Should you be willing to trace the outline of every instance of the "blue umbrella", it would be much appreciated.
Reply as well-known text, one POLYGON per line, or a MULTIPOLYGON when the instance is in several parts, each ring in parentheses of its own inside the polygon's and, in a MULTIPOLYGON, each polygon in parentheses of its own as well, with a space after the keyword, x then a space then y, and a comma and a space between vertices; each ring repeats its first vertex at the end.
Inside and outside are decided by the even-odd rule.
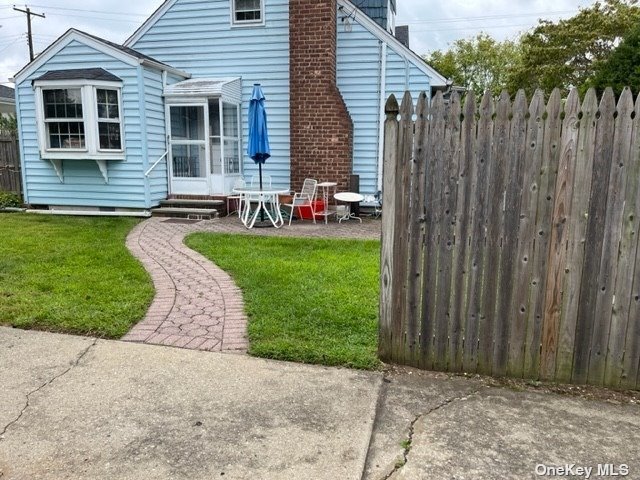
POLYGON ((264 106, 265 98, 260 84, 254 84, 252 95, 250 102, 248 115, 249 121, 249 135, 247 153, 259 167, 259 171, 260 189, 262 189, 262 165, 270 155, 270 150, 267 127, 267 118, 266 111, 264 106))

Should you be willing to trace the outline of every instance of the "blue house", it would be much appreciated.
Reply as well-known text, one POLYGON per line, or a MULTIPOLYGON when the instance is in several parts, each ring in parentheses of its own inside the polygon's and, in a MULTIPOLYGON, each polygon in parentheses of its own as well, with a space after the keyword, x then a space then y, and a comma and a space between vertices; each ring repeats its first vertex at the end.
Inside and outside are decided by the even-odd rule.
POLYGON ((208 198, 229 195, 238 176, 251 177, 258 169, 246 154, 247 112, 253 84, 260 83, 266 96, 272 156, 263 168, 275 186, 298 189, 305 177, 338 181, 340 191, 348 189, 350 174, 360 175, 360 192, 371 195, 381 187, 382 122, 385 99, 392 93, 429 91, 447 87, 447 80, 394 37, 395 0, 360 2, 360 8, 347 0, 166 0, 122 46, 71 28, 14 76, 25 202, 38 208, 144 214, 168 197, 208 198))

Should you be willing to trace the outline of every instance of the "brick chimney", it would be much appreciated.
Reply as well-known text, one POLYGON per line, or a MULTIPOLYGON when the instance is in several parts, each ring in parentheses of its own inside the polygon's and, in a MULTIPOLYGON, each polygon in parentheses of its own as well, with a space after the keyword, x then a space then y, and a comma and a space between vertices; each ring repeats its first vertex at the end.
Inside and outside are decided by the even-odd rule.
POLYGON ((336 0, 289 0, 290 36, 290 116, 291 188, 299 192, 305 177, 314 178, 320 181, 337 181, 339 190, 348 190, 349 177, 352 172, 353 127, 351 118, 336 84, 337 6, 336 0))

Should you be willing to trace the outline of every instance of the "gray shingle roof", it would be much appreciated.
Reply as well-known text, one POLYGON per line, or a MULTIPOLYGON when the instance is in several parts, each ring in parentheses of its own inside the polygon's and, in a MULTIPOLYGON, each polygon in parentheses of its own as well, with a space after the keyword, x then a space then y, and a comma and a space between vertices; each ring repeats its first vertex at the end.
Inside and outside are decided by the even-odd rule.
POLYGON ((49 71, 34 80, 74 80, 78 79, 89 80, 114 81, 121 81, 120 78, 101 68, 91 68, 87 69, 72 69, 49 71))
POLYGON ((15 99, 15 91, 13 88, 2 85, 0 85, 0 98, 6 98, 15 99))

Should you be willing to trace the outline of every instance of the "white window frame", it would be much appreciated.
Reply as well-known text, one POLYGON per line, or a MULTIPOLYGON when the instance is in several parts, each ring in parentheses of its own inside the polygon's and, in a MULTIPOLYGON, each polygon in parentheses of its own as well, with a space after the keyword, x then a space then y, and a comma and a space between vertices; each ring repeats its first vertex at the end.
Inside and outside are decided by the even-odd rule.
MULTIPOLYGON (((40 153, 43 159, 58 160, 88 159, 93 160, 125 160, 125 144, 123 118, 122 87, 122 82, 86 80, 43 80, 34 82, 38 137, 40 153), (79 89, 81 92, 84 130, 85 134, 85 148, 49 148, 44 111, 44 105, 43 90, 58 89, 79 89), (116 90, 118 97, 119 116, 118 120, 109 120, 110 123, 119 123, 120 131, 121 149, 117 150, 100 149, 97 106, 97 89, 116 90)), ((108 119, 101 119, 102 123, 108 119)))
POLYGON ((231 27, 248 27, 265 26, 265 5, 264 7, 265 0, 260 0, 260 20, 236 20, 236 0, 230 0, 231 8, 231 27))

